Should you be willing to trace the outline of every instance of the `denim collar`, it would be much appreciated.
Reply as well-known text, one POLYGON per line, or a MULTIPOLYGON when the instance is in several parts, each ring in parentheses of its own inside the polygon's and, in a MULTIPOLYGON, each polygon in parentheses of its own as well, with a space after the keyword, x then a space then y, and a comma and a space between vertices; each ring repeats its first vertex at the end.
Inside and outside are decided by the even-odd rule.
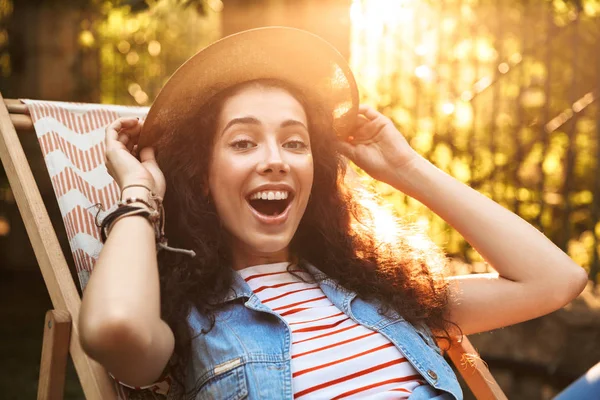
POLYGON ((230 271, 232 278, 232 283, 230 288, 227 292, 225 296, 220 303, 225 303, 241 298, 250 298, 253 294, 252 290, 242 276, 232 269, 230 271))

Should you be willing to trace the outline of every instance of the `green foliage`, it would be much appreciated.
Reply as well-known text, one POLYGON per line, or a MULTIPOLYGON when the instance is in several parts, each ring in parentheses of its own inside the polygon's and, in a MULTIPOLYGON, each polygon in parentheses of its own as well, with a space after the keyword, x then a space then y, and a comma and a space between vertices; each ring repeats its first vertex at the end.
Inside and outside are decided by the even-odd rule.
MULTIPOLYGON (((354 0, 350 12, 352 23, 351 63, 359 81, 363 101, 373 104, 394 120, 417 150, 441 168, 517 213, 540 229, 597 277, 600 229, 599 118, 597 80, 600 63, 596 43, 600 35, 597 19, 600 13, 600 0, 562 0, 497 2, 488 0, 417 1, 403 0, 354 0)), ((149 105, 171 73, 192 54, 220 37, 220 12, 223 6, 221 0, 73 0, 67 6, 83 10, 78 39, 82 52, 98 53, 100 67, 101 101, 107 103, 149 105)), ((457 233, 416 201, 380 185, 381 192, 399 213, 427 228, 436 241, 451 253, 475 261, 481 259, 457 233)), ((0 73, 10 77, 10 58, 5 45, 9 40, 5 30, 0 29, 0 73)), ((67 7, 63 0, 19 0, 19 5, 67 7)), ((14 3, 10 0, 0 0, 0 21, 5 22, 11 15, 14 3)), ((5 178, 0 177, 0 189, 7 187, 5 178)))
MULTIPOLYGON (((557 0, 545 2, 516 2, 509 6, 487 1, 467 1, 415 3, 401 0, 398 10, 375 10, 374 2, 355 0, 352 8, 353 36, 351 63, 360 83, 363 101, 376 106, 393 119, 415 149, 444 170, 515 212, 541 230, 595 276, 598 272, 600 185, 598 176, 599 114, 597 79, 600 63, 597 52, 599 1, 568 2, 557 0)), ((398 213, 426 226, 435 240, 452 254, 464 257, 469 261, 481 261, 480 256, 455 232, 422 205, 398 194, 384 192, 398 213)))
POLYGON ((101 102, 108 103, 149 105, 164 83, 179 65, 201 48, 219 38, 219 27, 218 2, 171 0, 147 1, 144 9, 136 1, 104 2, 99 9, 99 16, 94 20, 82 25, 80 44, 99 50, 102 68, 101 75, 101 102))

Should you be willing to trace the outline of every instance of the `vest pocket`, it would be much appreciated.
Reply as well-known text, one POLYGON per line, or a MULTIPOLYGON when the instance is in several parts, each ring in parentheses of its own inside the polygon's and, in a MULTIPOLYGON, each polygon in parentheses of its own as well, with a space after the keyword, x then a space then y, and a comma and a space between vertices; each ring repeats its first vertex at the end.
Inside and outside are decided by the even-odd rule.
POLYGON ((248 398, 248 391, 244 364, 238 358, 216 366, 213 370, 213 376, 203 383, 199 390, 196 400, 238 400, 248 398))

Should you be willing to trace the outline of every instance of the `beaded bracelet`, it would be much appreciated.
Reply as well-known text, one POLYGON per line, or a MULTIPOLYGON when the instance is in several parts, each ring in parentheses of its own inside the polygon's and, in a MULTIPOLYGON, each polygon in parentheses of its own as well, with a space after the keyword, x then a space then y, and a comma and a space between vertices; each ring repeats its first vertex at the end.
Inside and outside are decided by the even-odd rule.
POLYGON ((160 207, 160 212, 156 210, 133 206, 125 205, 120 205, 117 209, 106 216, 103 220, 100 227, 102 243, 105 242, 114 224, 119 220, 125 217, 137 215, 145 217, 152 225, 154 230, 157 247, 157 252, 163 250, 185 254, 191 257, 195 257, 196 253, 192 250, 175 248, 168 246, 168 241, 164 233, 164 223, 165 221, 163 208, 161 202, 160 207))
POLYGON ((122 204, 129 204, 139 202, 143 204, 152 209, 159 209, 163 199, 156 195, 148 186, 141 184, 130 184, 124 186, 121 190, 121 194, 119 200, 117 204, 121 205, 122 204), (149 193, 148 199, 152 201, 153 200, 156 204, 155 206, 151 205, 149 201, 140 197, 132 197, 124 199, 122 197, 125 190, 133 187, 140 187, 146 189, 149 193))
POLYGON ((141 203, 143 204, 150 209, 155 209, 149 202, 141 198, 137 197, 131 197, 123 200, 119 200, 116 204, 120 207, 124 205, 129 205, 133 203, 141 203))
POLYGON ((154 193, 148 186, 141 184, 130 184, 124 186, 121 190, 121 195, 117 203, 119 208, 136 203, 140 203, 144 205, 153 212, 157 212, 159 217, 156 217, 156 221, 152 221, 156 231, 157 240, 164 236, 164 224, 165 220, 164 216, 163 199, 154 193), (139 197, 131 197, 123 199, 122 197, 125 190, 132 187, 140 187, 146 189, 149 193, 149 201, 139 197), (150 201, 154 202, 154 207, 150 202, 150 201), (156 222, 158 222, 158 227, 156 226, 156 222))

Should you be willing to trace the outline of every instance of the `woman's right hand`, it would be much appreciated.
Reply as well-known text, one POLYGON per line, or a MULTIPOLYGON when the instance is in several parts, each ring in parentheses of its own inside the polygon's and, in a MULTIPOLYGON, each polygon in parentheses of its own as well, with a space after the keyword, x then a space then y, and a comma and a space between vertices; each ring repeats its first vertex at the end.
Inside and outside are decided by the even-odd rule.
POLYGON ((143 185, 149 188, 157 195, 162 198, 166 189, 165 178, 156 161, 153 147, 145 147, 138 154, 137 145, 144 121, 134 117, 118 118, 106 128, 105 151, 105 163, 109 173, 116 181, 120 188, 130 185, 143 185))

